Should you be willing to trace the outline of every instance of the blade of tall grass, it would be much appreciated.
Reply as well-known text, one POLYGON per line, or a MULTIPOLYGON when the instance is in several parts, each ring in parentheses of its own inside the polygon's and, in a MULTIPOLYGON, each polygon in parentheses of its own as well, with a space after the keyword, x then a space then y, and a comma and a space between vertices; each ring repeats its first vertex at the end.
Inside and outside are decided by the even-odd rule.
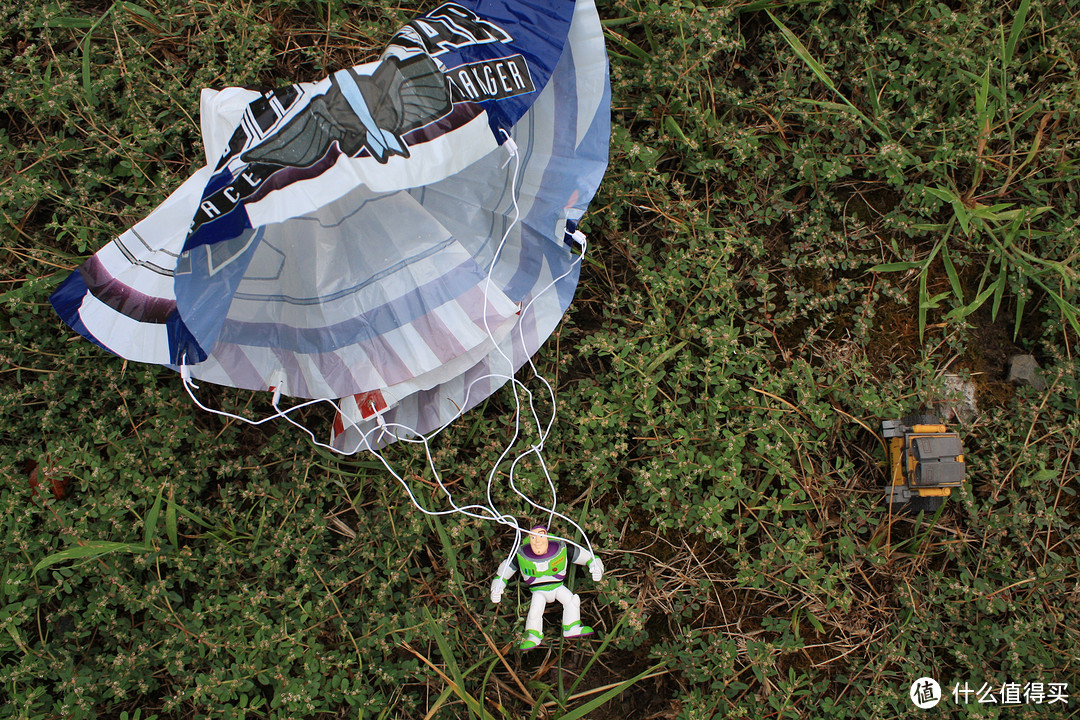
POLYGON ((457 553, 455 547, 450 541, 443 526, 441 516, 435 515, 425 515, 429 525, 434 528, 439 538, 451 577, 455 579, 460 590, 461 586, 461 574, 458 567, 457 553))
POLYGON ((82 82, 84 94, 88 102, 92 105, 97 105, 97 99, 92 90, 91 83, 91 60, 90 55, 94 32, 109 18, 113 15, 118 8, 148 22, 150 27, 159 28, 163 25, 154 14, 139 5, 123 0, 117 0, 95 20, 90 18, 68 17, 61 17, 50 20, 49 24, 54 27, 69 28, 88 28, 81 42, 82 60, 82 82))
POLYGON ((135 554, 153 551, 153 547, 141 544, 105 541, 91 541, 79 546, 54 553, 47 556, 36 564, 32 571, 32 575, 45 568, 74 559, 89 559, 116 552, 123 552, 135 554))
POLYGON ((952 289, 955 297, 958 302, 963 303, 964 299, 961 283, 957 272, 953 264, 947 247, 942 247, 942 260, 952 289))
POLYGON ((179 548, 177 518, 177 506, 175 500, 175 492, 171 485, 166 510, 165 520, 167 536, 170 542, 175 548, 179 548))
POLYGON ((160 514, 164 485, 159 491, 149 511, 144 519, 143 536, 143 545, 150 546, 154 536, 156 527, 160 514))
MULTIPOLYGON (((1007 264, 998 257, 999 269, 997 277, 993 285, 994 292, 991 313, 991 321, 996 319, 1007 282, 1007 264)), ((1018 311, 1023 307, 1018 305, 1018 311)), ((987 268, 988 270, 990 265, 988 261, 987 268)))
POLYGON ((464 682, 466 676, 485 662, 487 658, 482 660, 463 673, 458 664, 452 649, 428 610, 424 607, 424 616, 431 630, 449 674, 443 671, 428 658, 418 652, 407 644, 403 646, 438 674, 447 684, 448 688, 464 702, 471 715, 486 720, 494 720, 493 716, 483 707, 482 701, 476 698, 465 689, 464 682))
POLYGON ((627 616, 624 614, 610 631, 604 635, 600 645, 590 658, 576 680, 571 686, 569 692, 572 695, 588 671, 615 637, 624 624, 627 616))
POLYGON ((768 15, 780 30, 785 40, 798 56, 827 87, 834 93, 865 123, 874 130, 884 139, 888 140, 892 139, 887 129, 880 126, 869 118, 843 95, 835 85, 822 66, 793 32, 776 17, 770 10, 766 9, 768 15))
POLYGON ((504 653, 500 651, 483 626, 472 612, 468 612, 466 607, 469 616, 481 634, 484 638, 485 642, 501 663, 506 670, 517 687, 520 691, 522 696, 530 706, 536 706, 537 702, 531 695, 526 685, 519 675, 507 660, 504 653))
POLYGON ((1026 302, 1026 295, 1027 287, 1022 277, 1021 279, 1017 294, 1017 304, 1016 315, 1014 321, 1014 339, 1018 337, 1021 324, 1021 320, 1026 302))
POLYGON ((870 268, 870 272, 891 272, 904 271, 922 266, 924 262, 908 261, 898 261, 900 262, 887 263, 875 265, 870 268))
MULTIPOLYGON (((576 720, 587 717, 595 710, 624 692, 641 680, 666 674, 668 670, 662 669, 665 663, 661 662, 622 682, 586 691, 569 697, 567 701, 573 701, 604 690, 602 694, 565 714, 556 716, 560 720, 576 720)), ((549 701, 549 705, 555 703, 555 701, 549 701)))
POLYGON ((756 0, 745 5, 736 7, 735 11, 739 13, 748 12, 753 12, 763 10, 774 10, 793 6, 818 3, 820 3, 824 0, 756 0))
POLYGON ((652 57, 647 52, 632 41, 608 28, 605 28, 605 35, 617 46, 627 51, 630 55, 626 55, 619 53, 611 53, 621 59, 638 66, 643 66, 652 61, 652 57))
POLYGON ((1015 53, 1016 46, 1024 26, 1030 5, 1030 0, 1022 0, 1013 19, 1008 39, 1005 44, 1003 51, 1003 60, 1006 65, 1011 61, 1015 53))

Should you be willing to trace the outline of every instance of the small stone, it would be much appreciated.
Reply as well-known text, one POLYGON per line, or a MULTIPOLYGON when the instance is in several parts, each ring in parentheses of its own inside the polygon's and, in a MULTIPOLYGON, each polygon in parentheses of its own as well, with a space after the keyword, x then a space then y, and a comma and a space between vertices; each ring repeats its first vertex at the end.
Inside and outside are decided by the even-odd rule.
POLYGON ((973 421, 978 413, 974 384, 955 374, 946 374, 943 378, 945 387, 949 395, 958 399, 948 401, 941 404, 939 411, 945 421, 954 417, 965 424, 973 421))
POLYGON ((1009 361, 1009 367, 1008 380, 1016 386, 1031 386, 1038 391, 1043 391, 1046 387, 1045 382, 1041 376, 1040 367, 1033 355, 1027 354, 1018 354, 1011 357, 1009 361))

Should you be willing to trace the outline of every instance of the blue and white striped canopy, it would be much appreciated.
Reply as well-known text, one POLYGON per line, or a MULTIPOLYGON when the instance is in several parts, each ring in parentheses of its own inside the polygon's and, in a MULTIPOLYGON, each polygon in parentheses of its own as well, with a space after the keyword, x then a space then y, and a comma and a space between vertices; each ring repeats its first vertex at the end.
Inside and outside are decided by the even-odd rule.
POLYGON ((234 88, 202 92, 202 128, 208 161, 150 215, 108 244, 67 279, 50 298, 61 318, 88 339, 129 360, 188 367, 193 377, 220 384, 308 398, 342 398, 334 445, 351 452, 373 412, 425 434, 493 393, 503 381, 486 377, 520 367, 553 331, 572 300, 579 269, 569 239, 598 186, 607 164, 610 94, 602 31, 592 0, 458 0, 411 21, 394 36, 378 61, 342 70, 319 82, 297 84, 264 93, 234 88), (508 147, 517 147, 517 159, 508 163, 508 147))

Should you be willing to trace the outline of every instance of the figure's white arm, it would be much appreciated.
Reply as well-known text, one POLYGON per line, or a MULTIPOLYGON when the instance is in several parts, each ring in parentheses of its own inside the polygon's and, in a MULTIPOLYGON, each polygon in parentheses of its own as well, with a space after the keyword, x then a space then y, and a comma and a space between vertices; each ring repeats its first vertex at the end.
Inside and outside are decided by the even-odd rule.
POLYGON ((499 603, 508 580, 512 578, 516 570, 515 563, 511 558, 501 563, 491 585, 490 597, 492 602, 499 603))
POLYGON ((577 548, 577 554, 572 561, 576 564, 586 566, 590 572, 593 580, 598 581, 601 579, 604 569, 602 561, 592 553, 582 548, 577 548))

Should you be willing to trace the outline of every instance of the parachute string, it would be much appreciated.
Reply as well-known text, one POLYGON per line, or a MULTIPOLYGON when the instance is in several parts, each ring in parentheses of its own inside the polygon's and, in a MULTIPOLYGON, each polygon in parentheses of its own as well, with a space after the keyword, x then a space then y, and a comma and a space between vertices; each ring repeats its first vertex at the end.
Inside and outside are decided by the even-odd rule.
MULTIPOLYGON (((484 296, 484 307, 488 306, 489 295, 494 269, 513 230, 520 222, 521 212, 518 200, 517 182, 521 167, 521 160, 517 145, 507 130, 499 128, 504 137, 504 145, 508 150, 508 157, 502 167, 514 162, 510 173, 511 187, 510 197, 513 205, 514 215, 513 219, 506 228, 492 257, 485 277, 484 296)), ((492 493, 495 477, 499 468, 516 443, 520 434, 521 404, 518 392, 518 384, 525 391, 531 413, 536 421, 537 430, 540 430, 539 418, 535 409, 532 392, 514 378, 511 383, 511 390, 515 401, 514 418, 514 432, 488 474, 486 486, 486 496, 489 506, 495 507, 492 493)), ((492 334, 485 311, 483 317, 485 331, 501 357, 505 360, 508 368, 508 375, 513 376, 515 371, 513 360, 503 350, 492 334)), ((514 482, 513 471, 524 453, 514 459, 511 465, 508 481, 511 489, 535 508, 535 503, 517 488, 514 482)), ((521 531, 516 531, 512 550, 507 560, 511 560, 521 541, 521 531)), ((553 483, 550 487, 552 497, 551 514, 557 504, 557 496, 553 483)), ((523 308, 520 312, 519 328, 526 317, 523 308)), ((511 353, 514 346, 511 342, 511 353)))
MULTIPOLYGON (((519 437, 521 404, 517 389, 519 384, 525 392, 540 442, 515 456, 511 464, 508 475, 508 483, 512 491, 531 506, 548 514, 547 526, 550 527, 555 516, 563 517, 578 531, 591 551, 591 544, 586 533, 575 523, 556 511, 558 502, 556 489, 542 456, 543 446, 555 420, 557 406, 553 389, 537 369, 530 355, 527 360, 534 377, 540 378, 548 391, 552 407, 551 417, 546 427, 542 426, 535 406, 533 393, 514 378, 511 385, 515 401, 515 421, 514 434, 489 472, 486 491, 489 505, 493 508, 492 489, 497 470, 519 437), (514 473, 519 462, 531 453, 535 453, 543 470, 551 496, 551 507, 542 507, 527 495, 519 490, 514 480, 514 473)), ((514 166, 511 172, 511 198, 514 210, 514 218, 505 231, 493 256, 485 279, 484 298, 486 308, 494 268, 512 231, 520 222, 521 212, 518 200, 517 184, 521 163, 516 143, 507 130, 500 128, 510 155, 504 166, 513 160, 514 166)), ((489 337, 508 366, 511 377, 515 370, 513 361, 501 348, 494 338, 484 314, 484 325, 489 337)), ((533 303, 573 269, 572 263, 571 269, 551 282, 532 298, 526 307, 521 309, 520 314, 523 321, 533 303)), ((512 559, 521 541, 520 529, 516 534, 508 560, 512 559)), ((519 321, 518 326, 522 347, 526 347, 524 335, 524 323, 519 321)))
MULTIPOLYGON (((516 456, 511 463, 508 480, 511 490, 530 506, 547 513, 549 527, 555 517, 562 519, 578 532, 591 553, 592 546, 588 536, 578 524, 562 513, 557 512, 557 492, 542 454, 544 444, 556 418, 557 406, 554 390, 538 370, 529 355, 527 360, 534 377, 539 378, 545 387, 552 405, 552 414, 546 425, 541 422, 534 400, 534 395, 525 384, 513 377, 514 365, 512 358, 505 353, 491 330, 486 313, 483 314, 483 324, 489 340, 496 351, 506 362, 509 374, 490 373, 472 380, 465 389, 465 396, 461 408, 469 407, 469 398, 474 385, 484 379, 498 379, 509 382, 515 400, 514 431, 488 473, 486 492, 487 505, 483 507, 495 518, 511 517, 496 510, 492 490, 497 471, 514 447, 521 433, 521 399, 518 393, 519 388, 525 395, 540 441, 516 456), (551 507, 542 506, 520 490, 513 479, 518 463, 531 453, 537 455, 551 495, 551 507)), ((484 284, 484 304, 487 308, 494 268, 512 231, 520 222, 521 212, 518 200, 517 183, 521 163, 516 143, 505 129, 501 129, 510 155, 502 167, 514 161, 511 173, 511 199, 514 211, 513 219, 504 232, 490 262, 484 284)), ((392 423, 418 438, 414 440, 395 434, 395 439, 423 443, 429 467, 451 505, 456 506, 442 482, 428 443, 462 415, 460 410, 453 417, 428 435, 398 423, 392 423)), ((564 273, 555 278, 533 296, 519 313, 523 319, 537 300, 578 267, 584 256, 585 244, 583 235, 575 232, 575 236, 582 244, 582 253, 564 273)), ((350 424, 360 432, 369 450, 376 454, 384 465, 400 482, 405 483, 392 469, 381 453, 367 442, 370 433, 364 433, 352 419, 348 418, 350 424)), ((514 520, 515 538, 509 557, 513 557, 521 543, 522 528, 514 520)), ((525 347, 523 323, 518 322, 520 342, 525 347)), ((583 550, 587 549, 572 541, 566 541, 583 550)), ((421 511, 425 511, 413 498, 414 503, 421 511)))
MULTIPOLYGON (((485 279, 483 325, 489 341, 508 366, 508 374, 490 372, 474 379, 464 388, 465 396, 458 412, 427 435, 398 422, 387 422, 380 413, 375 414, 376 426, 365 431, 352 417, 341 411, 334 399, 318 398, 283 409, 279 406, 281 387, 275 387, 272 403, 275 413, 259 420, 252 420, 236 414, 208 407, 199 400, 191 389, 199 389, 192 379, 186 355, 179 366, 185 389, 196 405, 206 412, 255 426, 274 420, 283 419, 304 432, 315 446, 337 453, 354 454, 367 447, 404 489, 412 504, 423 514, 434 516, 460 514, 482 521, 493 521, 514 529, 515 536, 508 560, 514 556, 521 544, 522 536, 532 529, 520 526, 514 516, 497 510, 492 493, 496 474, 515 446, 521 434, 522 403, 518 391, 524 392, 539 441, 516 455, 511 462, 507 480, 511 490, 531 507, 547 514, 549 527, 555 518, 563 520, 579 534, 587 548, 572 540, 555 535, 551 537, 592 553, 592 546, 587 534, 576 522, 557 510, 557 490, 543 457, 543 448, 557 417, 557 404, 554 389, 538 370, 530 355, 527 361, 533 376, 543 384, 552 408, 546 423, 541 422, 533 392, 521 381, 514 377, 514 362, 495 338, 488 322, 487 307, 494 268, 514 228, 520 223, 521 217, 517 186, 521 163, 516 144, 508 132, 501 128, 510 155, 502 167, 514 161, 510 177, 514 215, 494 252, 485 279), (509 382, 515 400, 514 431, 488 473, 486 488, 486 504, 458 505, 443 481, 430 449, 430 442, 461 417, 475 385, 487 379, 509 382), (399 441, 423 445, 426 459, 436 483, 451 509, 445 510, 429 510, 417 499, 409 484, 392 466, 379 449, 380 442, 387 433, 399 441), (342 420, 358 432, 360 439, 352 450, 342 450, 318 440, 314 432, 290 416, 294 411, 327 402, 342 420), (531 454, 536 454, 550 492, 551 506, 541 505, 518 488, 514 478, 518 464, 531 454)), ((523 320, 538 299, 575 270, 583 260, 585 249, 584 235, 576 231, 573 236, 583 245, 581 254, 564 273, 556 277, 532 297, 519 313, 523 320)), ((519 321, 517 328, 522 347, 526 347, 523 323, 519 321)))
MULTIPOLYGON (((521 399, 518 393, 519 388, 525 394, 540 441, 515 457, 509 470, 508 483, 512 491, 532 507, 547 513, 549 527, 555 517, 564 520, 580 534, 591 553, 592 547, 588 536, 578 524, 557 510, 557 491, 542 455, 543 445, 554 424, 557 407, 553 388, 539 372, 530 356, 527 360, 534 377, 540 378, 548 392, 552 407, 552 415, 547 424, 541 423, 532 392, 525 384, 513 377, 514 363, 495 338, 484 312, 483 324, 489 340, 496 351, 506 362, 509 374, 489 373, 470 382, 466 388, 462 409, 468 407, 472 386, 484 379, 499 379, 509 382, 515 400, 514 431, 488 473, 486 489, 487 510, 496 518, 510 517, 496 509, 492 493, 495 477, 499 468, 513 449, 521 433, 521 399), (537 455, 551 494, 551 507, 542 506, 520 490, 514 481, 514 473, 519 462, 532 452, 537 455)), ((521 163, 516 143, 505 129, 501 129, 510 155, 502 167, 513 161, 514 165, 510 173, 514 217, 504 232, 489 264, 484 285, 484 307, 488 305, 494 268, 514 228, 520 223, 521 211, 518 199, 517 184, 521 163)), ((430 469, 452 506, 456 507, 442 483, 428 443, 462 415, 460 411, 429 435, 394 422, 418 439, 411 440, 395 434, 395 439, 423 443, 430 469)), ((583 254, 562 274, 555 278, 531 298, 528 304, 519 311, 523 319, 539 298, 572 272, 582 260, 583 254)), ((522 528, 514 520, 515 539, 508 559, 513 557, 521 543, 522 528)), ((385 467, 401 481, 380 452, 368 444, 368 448, 378 456, 385 467)), ((519 321, 518 326, 522 347, 525 347, 523 324, 519 321)), ((368 436, 349 417, 349 422, 361 432, 366 444, 368 436)), ((572 541, 565 540, 581 549, 586 549, 572 541)))
MULTIPOLYGON (((520 545, 521 535, 532 529, 520 526, 512 515, 500 513, 492 507, 485 505, 458 506, 443 482, 430 451, 429 441, 460 417, 460 413, 427 436, 401 423, 387 422, 380 417, 379 425, 366 431, 350 418, 343 415, 343 419, 360 434, 360 439, 354 448, 344 454, 354 454, 365 447, 377 457, 386 469, 402 486, 413 505, 423 514, 435 516, 459 514, 483 521, 494 521, 514 529, 515 540, 510 554, 511 558, 520 545), (452 508, 444 511, 430 510, 422 505, 407 482, 384 457, 377 446, 378 437, 372 445, 371 436, 377 432, 381 436, 389 431, 397 441, 424 444, 426 458, 437 483, 452 508), (392 431, 391 427, 398 428, 407 434, 402 435, 392 431)), ((304 432, 315 446, 337 453, 343 452, 329 444, 319 441, 312 430, 292 418, 290 414, 300 409, 323 403, 338 411, 336 402, 329 398, 314 399, 283 409, 279 405, 280 393, 276 392, 272 401, 275 413, 256 421, 233 413, 208 407, 191 391, 200 387, 191 379, 190 368, 185 357, 180 367, 183 385, 195 404, 206 412, 255 426, 277 419, 282 419, 304 432)), ((548 536, 592 553, 592 547, 586 534, 573 520, 559 512, 553 512, 553 516, 562 519, 580 533, 587 546, 586 548, 571 539, 552 534, 548 536)), ((474 379, 466 388, 465 407, 474 385, 484 379, 502 379, 521 385, 520 381, 502 374, 492 373, 474 379)), ((545 512, 552 509, 538 505, 514 486, 515 491, 532 506, 545 512)), ((533 450, 534 446, 514 460, 515 464, 522 457, 533 450)), ((513 487, 512 466, 510 483, 513 487)), ((548 475, 549 486, 554 486, 548 475)))

